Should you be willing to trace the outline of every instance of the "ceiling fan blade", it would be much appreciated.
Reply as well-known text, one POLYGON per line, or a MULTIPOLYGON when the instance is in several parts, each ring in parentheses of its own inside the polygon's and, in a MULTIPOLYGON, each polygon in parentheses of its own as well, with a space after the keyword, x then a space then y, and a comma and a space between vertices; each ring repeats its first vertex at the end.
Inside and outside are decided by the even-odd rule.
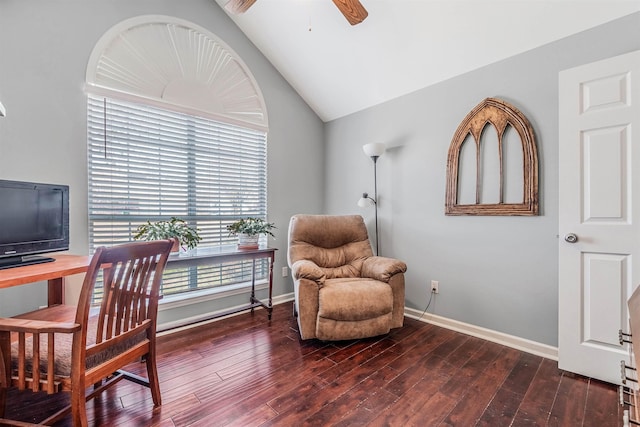
POLYGON ((231 0, 225 4, 224 8, 228 11, 234 14, 240 14, 246 12, 257 0, 231 0))
POLYGON ((360 23, 368 16, 368 12, 362 5, 359 0, 332 0, 351 25, 356 25, 360 23))

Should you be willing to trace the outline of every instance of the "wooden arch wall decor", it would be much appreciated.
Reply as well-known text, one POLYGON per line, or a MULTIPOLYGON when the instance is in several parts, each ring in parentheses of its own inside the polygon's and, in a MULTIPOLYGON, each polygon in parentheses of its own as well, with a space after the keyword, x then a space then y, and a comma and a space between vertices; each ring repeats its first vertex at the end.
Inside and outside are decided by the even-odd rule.
POLYGON ((467 115, 457 129, 453 138, 448 152, 446 186, 446 200, 445 215, 486 215, 529 216, 538 215, 539 208, 538 191, 538 164, 537 151, 533 131, 529 122, 521 112, 513 106, 502 100, 494 98, 486 98, 467 115), (522 143, 523 165, 523 203, 504 203, 504 184, 502 147, 504 134, 509 124, 518 134, 522 143), (498 141, 498 153, 500 166, 499 177, 499 203, 480 204, 481 181, 480 177, 481 137, 488 124, 493 125, 497 131, 498 141), (462 145, 470 134, 474 139, 476 150, 476 204, 458 204, 458 191, 459 159, 462 145))

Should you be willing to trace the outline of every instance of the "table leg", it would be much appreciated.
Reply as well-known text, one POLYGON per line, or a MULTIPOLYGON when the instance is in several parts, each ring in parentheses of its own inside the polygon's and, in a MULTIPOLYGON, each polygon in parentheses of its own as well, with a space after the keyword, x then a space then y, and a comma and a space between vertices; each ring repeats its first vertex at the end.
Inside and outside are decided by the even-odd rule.
POLYGON ((48 280, 48 306, 58 305, 63 304, 64 300, 64 278, 56 278, 48 280))
POLYGON ((272 299, 272 295, 273 273, 273 268, 275 260, 275 255, 273 254, 269 258, 269 285, 268 306, 269 306, 268 311, 268 319, 271 320, 273 308, 272 299))
MULTIPOLYGON (((252 275, 251 290, 251 294, 250 301, 252 304, 256 302, 255 293, 255 287, 256 267, 256 261, 254 257, 252 260, 252 275)), ((253 306, 252 305, 251 310, 252 314, 254 310, 253 306)))

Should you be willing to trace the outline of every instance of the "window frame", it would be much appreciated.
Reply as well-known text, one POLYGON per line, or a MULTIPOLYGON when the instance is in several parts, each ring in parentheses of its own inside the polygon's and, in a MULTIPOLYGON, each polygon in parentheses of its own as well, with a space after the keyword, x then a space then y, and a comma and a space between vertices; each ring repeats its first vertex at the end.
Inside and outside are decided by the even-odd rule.
MULTIPOLYGON (((212 230, 204 234, 200 247, 235 244, 235 238, 226 233, 226 224, 248 216, 267 219, 267 133, 224 123, 186 113, 112 99, 99 98, 89 94, 88 101, 89 242, 91 254, 99 245, 111 245, 130 241, 137 226, 144 222, 179 217, 196 227, 205 225, 212 230), (182 166, 182 185, 186 188, 185 203, 168 202, 167 210, 163 214, 163 202, 140 208, 145 202, 147 187, 143 190, 132 188, 144 186, 145 179, 156 188, 158 200, 163 200, 161 185, 169 185, 171 192, 181 184, 154 174, 144 177, 149 161, 152 169, 155 162, 162 163, 163 148, 169 151, 166 169, 171 171, 168 175, 179 175, 178 169, 182 166), (249 195, 249 202, 236 204, 215 197, 234 187, 239 194, 249 195), (209 162, 217 155, 224 171, 210 174, 206 163, 197 159, 203 155, 209 162), (220 209, 214 213, 204 213, 198 197, 205 197, 208 202, 216 202, 220 209), (163 127, 166 120, 172 128, 168 140, 163 139, 163 127), (248 159, 257 170, 249 174, 241 163, 248 159), (184 125, 181 132, 174 132, 178 127, 177 120, 184 125), (206 178, 209 174, 214 181, 221 178, 217 185, 206 178), (137 208, 143 209, 141 213, 131 214, 137 208), (100 224, 106 224, 106 233, 100 224), (232 207, 222 208, 223 203, 232 207)), ((171 299, 194 292, 217 293, 250 286, 251 264, 245 261, 169 270, 163 293, 171 299), (212 279, 214 284, 202 285, 202 281, 209 283, 206 278, 212 279), (185 288, 180 292, 174 292, 179 287, 185 288)), ((257 278, 259 283, 264 283, 268 270, 266 264, 258 263, 257 278)), ((166 168, 157 164, 158 172, 166 168)))

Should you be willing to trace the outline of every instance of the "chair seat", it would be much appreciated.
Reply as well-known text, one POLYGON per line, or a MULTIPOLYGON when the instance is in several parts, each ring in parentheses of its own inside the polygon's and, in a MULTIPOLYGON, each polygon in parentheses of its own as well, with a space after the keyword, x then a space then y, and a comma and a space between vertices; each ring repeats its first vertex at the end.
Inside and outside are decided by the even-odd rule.
MULTIPOLYGON (((61 377, 70 377, 71 373, 71 363, 73 334, 56 334, 54 343, 55 349, 54 371, 56 376, 61 377)), ((117 345, 110 346, 105 350, 86 358, 86 369, 90 369, 108 360, 127 349, 143 341, 146 337, 146 333, 140 333, 117 345)), ((43 374, 46 372, 48 360, 48 342, 46 334, 41 334, 40 341, 40 370, 43 374)), ((88 319, 87 338, 87 346, 95 345, 98 319, 98 316, 92 316, 88 319)), ((32 360, 33 354, 32 337, 26 338, 26 352, 27 356, 26 365, 27 372, 33 372, 32 360)), ((18 342, 12 342, 12 369, 17 370, 18 342)))
POLYGON ((389 284, 375 280, 363 278, 339 278, 335 279, 327 279, 319 292, 319 306, 318 317, 339 321, 359 321, 376 318, 389 314, 393 311, 393 294, 389 284))

